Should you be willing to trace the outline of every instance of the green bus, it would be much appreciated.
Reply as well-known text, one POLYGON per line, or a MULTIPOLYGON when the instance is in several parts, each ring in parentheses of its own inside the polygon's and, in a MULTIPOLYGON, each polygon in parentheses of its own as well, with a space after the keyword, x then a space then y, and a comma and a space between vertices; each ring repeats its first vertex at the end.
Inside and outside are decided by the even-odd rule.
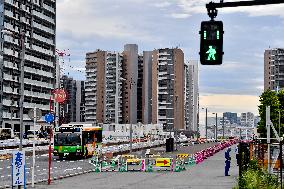
POLYGON ((80 125, 68 125, 64 126, 64 125, 61 126, 57 129, 55 129, 54 136, 54 145, 53 152, 54 156, 58 156, 60 160, 61 159, 65 156, 82 157, 89 157, 93 156, 96 152, 96 148, 101 148, 102 138, 102 127, 92 126, 87 126, 83 124, 80 125))

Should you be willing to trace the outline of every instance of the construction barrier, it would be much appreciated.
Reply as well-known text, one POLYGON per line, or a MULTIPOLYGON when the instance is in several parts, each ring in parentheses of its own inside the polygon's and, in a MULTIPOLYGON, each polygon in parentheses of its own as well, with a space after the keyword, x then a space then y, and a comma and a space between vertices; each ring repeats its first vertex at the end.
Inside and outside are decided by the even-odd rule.
POLYGON ((114 158, 110 159, 105 156, 103 157, 95 156, 88 162, 94 166, 96 172, 124 172, 139 171, 144 172, 163 171, 167 171, 178 172, 183 171, 190 167, 200 163, 211 156, 223 149, 232 145, 236 143, 235 141, 226 141, 195 153, 196 154, 177 154, 174 158, 170 157, 163 157, 159 154, 148 154, 146 158, 140 157, 142 158, 137 158, 137 156, 131 154, 119 155, 114 158))

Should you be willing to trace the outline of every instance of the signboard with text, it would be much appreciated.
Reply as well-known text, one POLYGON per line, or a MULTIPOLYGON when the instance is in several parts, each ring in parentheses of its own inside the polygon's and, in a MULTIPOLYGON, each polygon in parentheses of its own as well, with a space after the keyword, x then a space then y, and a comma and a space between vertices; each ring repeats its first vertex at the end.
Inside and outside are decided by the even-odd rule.
POLYGON ((23 151, 13 151, 12 168, 12 182, 13 186, 17 186, 21 185, 25 186, 26 184, 25 165, 26 167, 25 160, 25 152, 23 151))

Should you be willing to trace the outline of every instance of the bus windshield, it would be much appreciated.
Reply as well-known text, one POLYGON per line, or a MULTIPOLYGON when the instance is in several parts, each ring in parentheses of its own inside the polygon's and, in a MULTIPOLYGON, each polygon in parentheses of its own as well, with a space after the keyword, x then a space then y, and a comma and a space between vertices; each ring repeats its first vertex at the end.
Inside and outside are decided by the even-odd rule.
POLYGON ((54 138, 54 145, 67 146, 72 146, 81 145, 81 141, 80 134, 76 133, 57 133, 54 138))

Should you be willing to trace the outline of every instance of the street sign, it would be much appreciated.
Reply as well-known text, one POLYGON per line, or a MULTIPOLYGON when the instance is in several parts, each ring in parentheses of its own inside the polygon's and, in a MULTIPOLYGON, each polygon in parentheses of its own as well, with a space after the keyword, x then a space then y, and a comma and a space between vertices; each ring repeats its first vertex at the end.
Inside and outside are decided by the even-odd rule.
POLYGON ((64 103, 67 97, 67 94, 64 89, 55 89, 53 93, 54 94, 54 98, 55 102, 62 103, 64 103))
POLYGON ((185 158, 189 157, 189 154, 177 154, 176 157, 179 158, 185 158))
POLYGON ((157 158, 156 161, 156 166, 159 167, 170 167, 171 165, 171 158, 157 158))
POLYGON ((13 151, 12 168, 12 185, 14 186, 18 186, 22 185, 25 186, 26 184, 25 165, 26 167, 25 160, 25 152, 23 151, 13 151))
POLYGON ((223 25, 222 21, 216 21, 213 20, 209 21, 204 21, 201 23, 200 40, 200 60, 201 64, 206 65, 218 65, 222 64, 223 52, 223 35, 224 31, 223 30, 223 25))
POLYGON ((50 113, 49 113, 45 115, 45 121, 50 124, 50 123, 54 121, 54 115, 50 113))
MULTIPOLYGON (((41 119, 42 115, 42 111, 40 109, 36 108, 36 119, 37 121, 41 119)), ((28 113, 29 118, 32 120, 34 120, 34 109, 30 109, 28 113)))

